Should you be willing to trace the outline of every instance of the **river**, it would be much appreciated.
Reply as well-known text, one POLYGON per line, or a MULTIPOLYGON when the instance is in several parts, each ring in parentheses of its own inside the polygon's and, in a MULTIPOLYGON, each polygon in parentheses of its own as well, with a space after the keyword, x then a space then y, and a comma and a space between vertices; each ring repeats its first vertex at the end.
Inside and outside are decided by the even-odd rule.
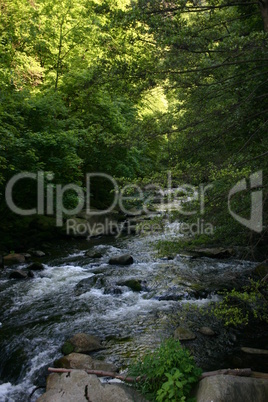
MULTIPOLYGON (((218 299, 214 289, 223 287, 227 283, 248 275, 254 267, 254 263, 235 260, 215 260, 204 258, 192 260, 181 255, 171 260, 160 258, 151 244, 160 239, 162 234, 144 236, 129 236, 119 238, 105 237, 88 240, 62 240, 48 248, 47 256, 40 260, 44 265, 46 270, 34 272, 34 278, 23 280, 8 279, 8 274, 14 266, 1 271, 0 281, 1 309, 0 345, 1 349, 0 388, 0 402, 8 402, 35 401, 44 390, 39 390, 28 400, 33 389, 39 385, 44 385, 48 366, 53 365, 53 361, 61 356, 61 346, 66 339, 79 331, 99 336, 107 348, 93 355, 124 368, 142 352, 155 346, 165 337, 171 336, 180 319, 179 315, 186 303, 201 306, 218 299), (133 255, 134 263, 129 266, 112 266, 108 264, 109 257, 126 253, 133 255), (130 278, 139 279, 143 291, 137 292, 119 284, 130 278), (77 287, 79 281, 97 275, 96 285, 85 290, 77 287), (85 252, 90 249, 100 253, 102 258, 94 259, 85 256, 85 252)), ((25 269, 30 264, 21 264, 18 268, 25 269)))

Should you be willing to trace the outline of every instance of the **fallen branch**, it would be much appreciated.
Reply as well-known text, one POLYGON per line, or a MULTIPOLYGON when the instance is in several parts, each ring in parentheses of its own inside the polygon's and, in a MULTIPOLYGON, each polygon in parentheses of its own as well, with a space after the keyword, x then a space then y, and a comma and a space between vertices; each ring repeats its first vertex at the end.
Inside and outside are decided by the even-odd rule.
MULTIPOLYGON (((129 377, 121 375, 117 374, 119 373, 105 371, 97 370, 89 370, 85 369, 82 371, 84 371, 88 374, 92 374, 97 376, 100 377, 109 377, 118 379, 126 382, 133 383, 137 381, 139 381, 140 377, 134 378, 136 377, 129 377)), ((48 371, 56 373, 69 373, 73 371, 74 371, 74 369, 54 368, 50 368, 49 366, 48 371)))
MULTIPOLYGON (((252 371, 249 367, 244 369, 223 369, 209 372, 205 372, 200 376, 199 381, 207 377, 219 375, 226 375, 239 376, 257 378, 268 379, 268 373, 256 372, 252 371)), ((104 371, 98 370, 89 370, 85 369, 84 371, 88 374, 95 375, 99 377, 109 377, 118 379, 122 381, 130 383, 134 383, 139 381, 143 378, 139 376, 137 377, 129 377, 121 375, 115 372, 104 371)), ((50 368, 49 366, 48 370, 49 372, 58 373, 70 373, 75 369, 55 368, 50 368)))

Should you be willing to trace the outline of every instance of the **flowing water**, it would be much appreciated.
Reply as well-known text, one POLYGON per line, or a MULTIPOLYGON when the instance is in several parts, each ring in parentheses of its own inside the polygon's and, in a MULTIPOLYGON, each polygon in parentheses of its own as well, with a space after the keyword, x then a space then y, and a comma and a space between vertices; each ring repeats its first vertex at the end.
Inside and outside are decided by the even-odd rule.
MULTIPOLYGON (((213 260, 204 258, 193 260, 178 256, 174 260, 161 259, 153 249, 152 242, 160 239, 162 235, 148 236, 135 236, 116 239, 107 237, 91 240, 69 240, 49 248, 50 255, 43 259, 45 270, 34 273, 34 278, 23 280, 7 279, 11 268, 7 268, 1 272, 0 283, 1 302, 0 333, 1 360, 0 375, 0 402, 34 401, 43 391, 37 392, 28 400, 32 390, 39 385, 43 385, 48 366, 53 365, 53 361, 61 356, 61 347, 64 341, 75 333, 83 332, 99 336, 107 348, 94 355, 123 368, 143 351, 158 344, 163 337, 172 335, 171 317, 177 314, 183 304, 187 302, 198 305, 217 299, 214 291, 235 281, 239 277, 248 275, 255 264, 248 262, 213 260), (109 257, 129 252, 134 258, 134 263, 129 266, 113 266, 108 264, 109 257), (143 291, 136 292, 123 285, 123 281, 134 278, 139 279, 143 291), (97 280, 95 285, 87 288, 77 286, 80 281, 95 275, 97 280), (102 257, 98 259, 86 258, 85 251, 89 249, 102 253, 102 257)), ((19 268, 24 269, 30 264, 21 264, 19 268)))

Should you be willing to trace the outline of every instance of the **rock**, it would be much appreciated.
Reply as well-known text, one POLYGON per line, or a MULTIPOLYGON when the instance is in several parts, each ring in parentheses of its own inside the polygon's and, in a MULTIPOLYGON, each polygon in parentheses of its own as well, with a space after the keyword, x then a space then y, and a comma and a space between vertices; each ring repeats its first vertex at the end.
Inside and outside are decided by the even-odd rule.
POLYGON ((254 270, 253 273, 254 274, 260 278, 264 278, 268 273, 268 265, 267 263, 264 263, 257 265, 254 270))
POLYGON ((225 402, 229 401, 244 402, 266 402, 268 399, 268 381, 266 380, 247 377, 242 377, 227 375, 217 375, 202 379, 199 383, 195 395, 197 402, 208 402, 212 401, 217 402, 225 402))
POLYGON ((121 288, 119 287, 109 286, 111 287, 106 287, 104 290, 104 294, 108 294, 121 295, 123 292, 121 288))
POLYGON ((117 384, 102 384, 96 375, 88 375, 84 370, 75 370, 70 373, 60 375, 55 373, 48 376, 47 382, 46 393, 38 398, 36 402, 81 402, 133 402, 134 400, 137 402, 146 402, 146 400, 142 397, 133 389, 125 385, 117 384))
POLYGON ((43 270, 45 269, 43 264, 38 262, 35 262, 33 263, 26 268, 33 271, 38 271, 43 270))
POLYGON ((196 338, 196 335, 188 329, 180 326, 181 327, 176 328, 175 332, 174 333, 174 339, 177 339, 182 341, 185 340, 192 340, 196 338))
POLYGON ((115 256, 110 258, 109 263, 109 264, 114 265, 131 265, 134 261, 132 256, 128 254, 123 254, 125 255, 115 256))
POLYGON ((25 258, 27 260, 31 258, 33 256, 29 253, 22 253, 22 254, 25 258))
POLYGON ((25 261, 25 259, 24 255, 20 254, 13 253, 6 256, 4 256, 4 264, 7 265, 22 263, 26 262, 25 261))
POLYGON ((98 259, 102 257, 102 253, 94 251, 95 250, 88 250, 88 252, 87 250, 85 254, 88 258, 89 257, 93 259, 98 259))
POLYGON ((94 275, 88 278, 86 278, 82 280, 76 285, 75 290, 75 295, 78 296, 89 291, 93 287, 98 289, 104 286, 105 286, 105 282, 106 282, 103 274, 97 274, 99 275, 94 275))
POLYGON ((199 332, 203 334, 203 335, 210 336, 214 336, 216 335, 214 331, 211 328, 207 327, 201 327, 200 329, 199 327, 199 332))
POLYGON ((12 279, 26 279, 28 277, 27 272, 20 270, 14 270, 9 274, 9 278, 12 279))
POLYGON ((3 257, 4 256, 0 255, 0 268, 3 268, 4 266, 4 262, 3 257))
POLYGON ((111 363, 107 363, 103 361, 94 359, 89 356, 85 354, 77 353, 72 353, 68 355, 63 357, 55 361, 54 365, 59 368, 76 369, 93 370, 97 370, 115 372, 117 371, 117 367, 111 363))
POLYGON ((123 282, 118 283, 119 286, 125 286, 129 287, 132 291, 140 292, 142 289, 141 280, 135 279, 130 279, 123 282))
POLYGON ((96 337, 95 336, 83 333, 78 333, 73 336, 73 337, 66 341, 62 347, 62 352, 65 356, 73 352, 80 353, 86 353, 91 352, 97 350, 103 349, 103 347, 100 343, 100 340, 96 337))
POLYGON ((34 278, 34 274, 30 269, 27 274, 27 277, 32 278, 34 278))
POLYGON ((195 254, 198 254, 199 256, 203 256, 205 257, 222 259, 227 258, 233 257, 235 253, 233 249, 227 249, 219 247, 220 248, 205 248, 195 249, 193 250, 195 254))
POLYGON ((251 348, 245 347, 241 347, 241 351, 248 354, 255 355, 259 355, 268 356, 268 350, 263 349, 251 348))
POLYGON ((164 294, 158 297, 158 300, 161 301, 178 301, 184 299, 186 299, 187 295, 187 294, 183 292, 178 292, 180 293, 172 293, 164 294))
POLYGON ((181 253, 176 256, 180 258, 192 259, 196 259, 198 256, 198 254, 197 253, 183 252, 185 253, 181 253))
POLYGON ((44 257, 46 255, 43 251, 39 250, 34 250, 32 251, 32 255, 34 255, 36 257, 44 257))

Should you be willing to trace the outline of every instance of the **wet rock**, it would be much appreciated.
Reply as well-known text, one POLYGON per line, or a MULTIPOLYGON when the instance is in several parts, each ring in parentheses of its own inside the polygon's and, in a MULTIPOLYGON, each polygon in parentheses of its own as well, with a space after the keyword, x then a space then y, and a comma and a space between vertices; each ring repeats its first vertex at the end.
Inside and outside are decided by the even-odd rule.
POLYGON ((97 350, 103 349, 103 347, 100 343, 100 342, 99 338, 95 337, 95 336, 83 333, 78 333, 73 336, 73 337, 66 341, 62 347, 62 354, 67 355, 74 352, 79 353, 86 353, 91 352, 97 350))
POLYGON ((103 361, 94 359, 91 357, 85 354, 77 353, 72 353, 68 355, 63 357, 62 357, 54 362, 54 366, 58 368, 76 369, 91 370, 99 370, 106 371, 115 372, 117 371, 117 367, 111 363, 107 363, 103 361))
POLYGON ((39 250, 32 250, 32 255, 36 257, 44 257, 46 255, 43 251, 39 250))
POLYGON ((30 269, 27 274, 27 277, 30 278, 34 278, 34 274, 30 269))
POLYGON ((25 258, 26 260, 31 259, 32 255, 29 253, 22 253, 22 254, 25 258))
POLYGON ((176 329, 174 333, 174 339, 177 339, 182 341, 187 340, 192 340, 196 338, 196 335, 187 328, 181 326, 177 328, 176 329))
POLYGON ((103 274, 98 274, 82 280, 76 285, 75 290, 75 295, 78 296, 89 291, 93 287, 98 289, 104 287, 106 282, 103 274))
POLYGON ((133 402, 134 400, 137 402, 146 402, 146 400, 142 397, 133 389, 124 385, 118 384, 102 384, 96 375, 88 375, 84 370, 75 370, 70 373, 60 375, 55 373, 48 376, 47 382, 46 393, 38 398, 36 402, 58 402, 62 401, 67 402, 89 402, 87 401, 96 402, 133 402))
POLYGON ((86 256, 91 258, 94 259, 98 259, 102 257, 103 256, 102 253, 94 251, 95 250, 88 250, 85 254, 86 256))
POLYGON ((141 282, 143 281, 136 279, 131 279, 118 283, 119 286, 125 286, 129 287, 132 291, 136 292, 140 292, 142 290, 142 286, 141 282))
POLYGON ((223 402, 227 401, 248 402, 264 402, 268 400, 268 381, 266 380, 247 377, 242 377, 227 375, 217 375, 202 379, 199 383, 195 395, 197 402, 205 402, 212 401, 223 402))
POLYGON ((25 258, 24 255, 20 254, 12 253, 4 257, 4 264, 6 265, 10 265, 14 264, 23 263, 25 262, 25 258))
POLYGON ((233 257, 235 254, 234 250, 229 248, 230 249, 227 249, 219 247, 220 248, 207 248, 193 249, 194 253, 201 257, 203 256, 205 257, 222 259, 227 258, 233 257))
POLYGON ((185 299, 187 295, 185 293, 181 292, 182 293, 172 294, 168 294, 159 296, 158 299, 160 301, 176 301, 180 300, 185 299))
POLYGON ((107 294, 120 295, 123 293, 122 289, 120 287, 116 287, 113 286, 109 287, 108 287, 104 289, 104 294, 107 294))
POLYGON ((123 254, 123 255, 111 257, 109 260, 109 264, 112 265, 129 265, 133 264, 134 261, 132 256, 128 254, 123 254))
POLYGON ((38 262, 35 262, 33 263, 26 268, 33 271, 40 271, 45 269, 43 264, 38 262))
POLYGON ((14 270, 9 274, 9 278, 12 279, 26 279, 28 277, 27 272, 20 270, 14 270))
POLYGON ((210 336, 214 336, 217 334, 209 327, 201 327, 200 329, 199 327, 199 332, 203 334, 203 335, 210 336))
POLYGON ((176 256, 179 258, 183 258, 193 260, 191 259, 196 259, 198 257, 198 253, 183 252, 185 253, 181 253, 176 256))

